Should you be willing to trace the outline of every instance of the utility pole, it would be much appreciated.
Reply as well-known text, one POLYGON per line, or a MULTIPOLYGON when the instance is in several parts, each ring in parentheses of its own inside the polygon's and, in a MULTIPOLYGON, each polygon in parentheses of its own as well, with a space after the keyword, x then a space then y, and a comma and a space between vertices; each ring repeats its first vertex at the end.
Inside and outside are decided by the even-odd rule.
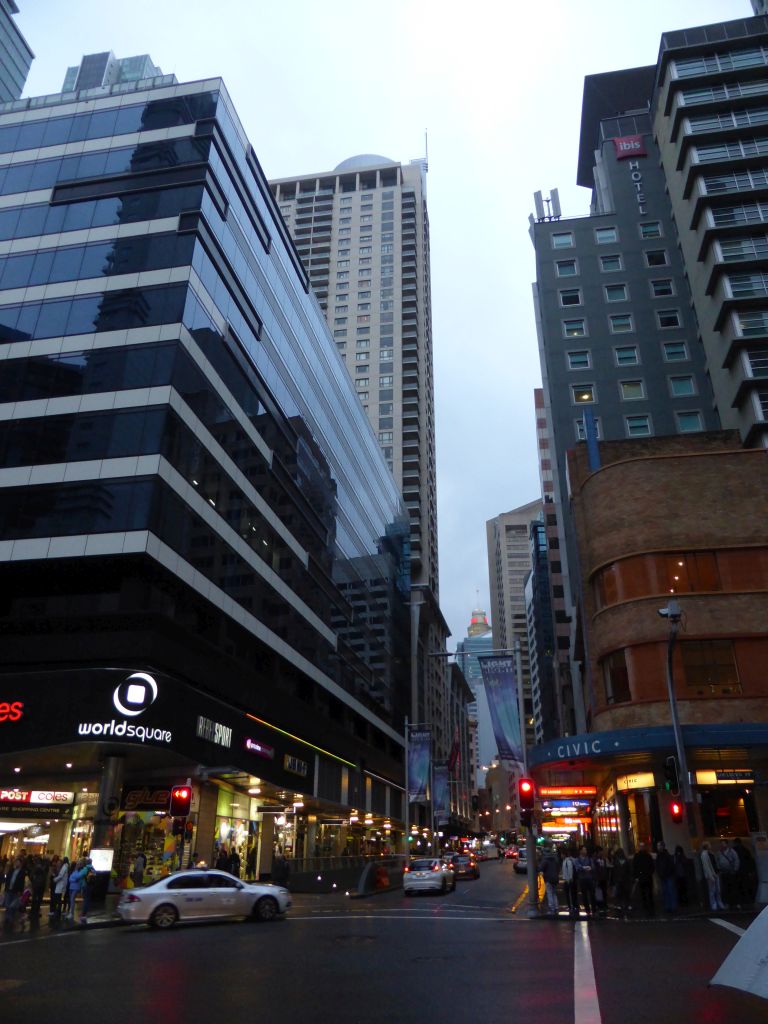
POLYGON ((672 725, 679 768, 679 774, 686 813, 689 835, 693 838, 698 837, 698 826, 683 737, 678 711, 674 686, 674 673, 673 668, 674 650, 682 614, 678 601, 672 597, 665 608, 659 609, 659 615, 669 620, 669 634, 666 673, 672 725))

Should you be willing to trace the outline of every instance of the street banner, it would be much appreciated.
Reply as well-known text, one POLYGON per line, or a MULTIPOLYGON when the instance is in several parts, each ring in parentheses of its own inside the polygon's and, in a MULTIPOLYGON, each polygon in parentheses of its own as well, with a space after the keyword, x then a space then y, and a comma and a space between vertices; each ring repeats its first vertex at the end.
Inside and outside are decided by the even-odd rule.
POLYGON ((449 821, 450 806, 449 791, 449 769, 447 765, 441 765, 433 767, 433 809, 436 822, 437 824, 449 821))
POLYGON ((766 907, 743 934, 710 982, 711 985, 720 985, 737 988, 768 1000, 768 920, 768 907, 766 907))
POLYGON ((409 726, 408 765, 408 798, 411 803, 427 803, 427 798, 430 771, 431 753, 431 730, 409 726))
POLYGON ((459 728, 457 723, 455 729, 453 741, 448 761, 448 771, 458 779, 461 759, 460 752, 460 745, 459 728))
POLYGON ((496 656, 479 656, 478 660, 481 670, 499 756, 501 760, 511 760, 523 763, 523 748, 519 715, 517 683, 514 659, 510 657, 496 656))

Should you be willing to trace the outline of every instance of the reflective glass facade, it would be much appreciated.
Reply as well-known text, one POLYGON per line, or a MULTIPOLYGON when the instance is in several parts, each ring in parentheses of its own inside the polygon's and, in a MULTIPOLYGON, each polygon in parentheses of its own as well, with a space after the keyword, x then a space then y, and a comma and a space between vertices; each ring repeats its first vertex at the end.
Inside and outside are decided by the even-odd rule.
POLYGON ((402 770, 401 732, 408 701, 410 556, 408 515, 255 157, 219 80, 154 89, 104 88, 96 100, 0 110, 0 477, 0 572, 4 577, 0 629, 15 669, 72 664, 94 667, 130 656, 168 672, 394 780, 402 770), (63 153, 66 143, 89 140, 90 148, 79 156, 63 153))

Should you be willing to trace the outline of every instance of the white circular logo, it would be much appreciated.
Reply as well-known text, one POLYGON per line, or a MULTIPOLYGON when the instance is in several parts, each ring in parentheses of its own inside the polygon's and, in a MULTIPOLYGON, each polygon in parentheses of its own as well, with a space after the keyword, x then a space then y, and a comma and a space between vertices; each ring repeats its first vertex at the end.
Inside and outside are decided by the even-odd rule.
POLYGON ((139 715, 149 708, 157 698, 158 692, 157 683, 151 675, 141 672, 137 672, 132 674, 122 683, 116 687, 113 696, 113 703, 118 712, 128 717, 134 717, 139 715))

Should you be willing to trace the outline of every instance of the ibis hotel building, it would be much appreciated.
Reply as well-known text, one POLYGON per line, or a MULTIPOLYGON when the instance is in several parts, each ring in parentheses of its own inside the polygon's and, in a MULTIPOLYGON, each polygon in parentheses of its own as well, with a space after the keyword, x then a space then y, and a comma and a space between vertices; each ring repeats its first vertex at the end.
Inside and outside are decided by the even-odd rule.
POLYGON ((151 78, 122 75, 113 54, 86 57, 88 74, 68 75, 65 92, 0 107, 0 595, 0 850, 69 854, 104 847, 121 878, 138 849, 146 852, 150 873, 236 849, 249 876, 268 874, 275 847, 296 858, 364 853, 396 842, 402 817, 403 723, 408 701, 410 563, 408 514, 257 160, 220 78, 182 84, 145 61, 151 78), (189 816, 169 818, 169 789, 189 779, 193 793, 189 816))

